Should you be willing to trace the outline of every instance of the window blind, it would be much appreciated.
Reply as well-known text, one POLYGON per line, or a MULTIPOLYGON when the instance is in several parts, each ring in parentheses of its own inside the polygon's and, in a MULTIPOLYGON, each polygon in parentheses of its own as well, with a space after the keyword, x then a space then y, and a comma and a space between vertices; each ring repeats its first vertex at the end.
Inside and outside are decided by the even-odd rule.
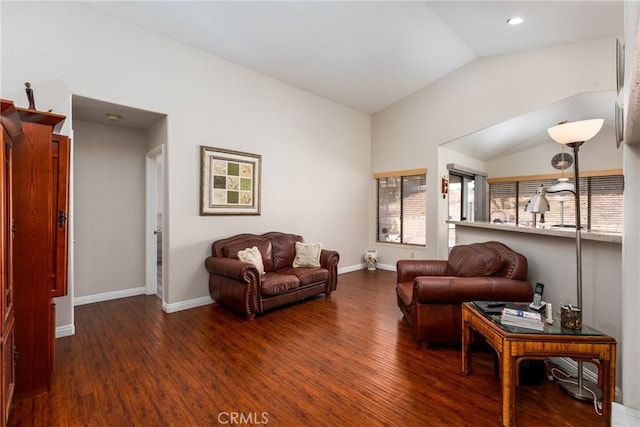
MULTIPOLYGON (((622 232, 622 222, 624 179, 623 175, 595 175, 580 178, 581 224, 584 229, 603 232, 622 232)), ((533 221, 533 214, 525 210, 526 203, 536 192, 541 185, 547 188, 556 183, 556 179, 528 179, 512 181, 499 181, 490 183, 490 221, 524 225, 531 225, 533 221)), ((551 209, 543 215, 546 225, 575 227, 575 197, 569 193, 545 193, 551 209)), ((573 177, 568 180, 573 184, 573 177)))
POLYGON ((516 182, 499 182, 501 183, 490 184, 489 202, 490 206, 489 210, 490 214, 489 221, 496 223, 504 223, 517 224, 517 195, 518 195, 516 182))
POLYGON ((419 175, 395 176, 377 178, 377 202, 378 206, 377 225, 377 241, 422 245, 426 244, 426 174, 419 175))

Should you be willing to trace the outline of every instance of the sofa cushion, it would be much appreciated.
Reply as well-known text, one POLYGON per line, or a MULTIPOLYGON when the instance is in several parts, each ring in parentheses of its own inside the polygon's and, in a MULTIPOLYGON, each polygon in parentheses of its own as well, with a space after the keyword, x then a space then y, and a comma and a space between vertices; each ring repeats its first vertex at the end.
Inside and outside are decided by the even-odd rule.
POLYGON ((273 272, 270 272, 261 278, 261 287, 263 296, 273 296, 296 288, 300 285, 300 280, 295 275, 281 274, 273 272))
POLYGON ((255 265, 260 275, 265 274, 264 267, 261 254, 257 247, 253 245, 253 247, 242 250, 237 253, 237 256, 239 260, 250 263, 255 265))
POLYGON ((295 242, 302 241, 302 237, 298 235, 275 232, 266 233, 262 236, 266 238, 271 242, 273 260, 272 269, 274 271, 286 267, 292 266, 295 255, 295 242))
POLYGON ((295 267, 320 267, 320 255, 322 247, 322 243, 307 243, 295 242, 295 257, 292 266, 295 267))
POLYGON ((238 252, 254 246, 257 247, 260 252, 265 272, 273 271, 273 252, 271 242, 267 239, 253 235, 243 235, 242 238, 232 238, 219 241, 213 244, 217 256, 222 256, 230 258, 238 258, 238 252))
POLYGON ((298 278, 300 282, 300 286, 304 286, 310 284, 324 281, 328 280, 329 276, 329 272, 326 268, 306 267, 301 267, 297 268, 289 267, 278 270, 277 273, 290 275, 294 275, 298 278))
POLYGON ((449 255, 447 269, 448 275, 460 277, 476 277, 491 276, 497 273, 500 269, 502 261, 499 255, 482 244, 478 243, 467 245, 462 245, 453 247, 449 255))

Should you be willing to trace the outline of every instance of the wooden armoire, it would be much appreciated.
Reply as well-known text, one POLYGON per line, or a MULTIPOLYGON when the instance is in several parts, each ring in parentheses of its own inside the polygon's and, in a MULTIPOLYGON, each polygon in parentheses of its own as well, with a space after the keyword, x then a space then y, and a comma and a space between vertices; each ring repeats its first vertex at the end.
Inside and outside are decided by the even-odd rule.
MULTIPOLYGON (((10 283, 12 275, 12 300, 14 323, 14 362, 3 363, 3 374, 15 361, 15 397, 26 397, 46 392, 50 389, 54 364, 55 342, 55 306, 52 298, 67 295, 68 202, 70 138, 55 133, 65 120, 66 116, 14 107, 17 117, 15 121, 22 130, 18 134, 5 139, 10 142, 9 149, 5 148, 5 177, 9 190, 3 198, 5 213, 12 221, 4 221, 2 247, 3 256, 7 255, 6 267, 10 283)), ((5 105, 11 101, 3 101, 3 124, 5 105)))
POLYGON ((20 119, 12 102, 1 100, 1 112, 2 134, 0 142, 0 163, 3 169, 0 175, 0 283, 2 290, 0 294, 0 347, 1 370, 0 378, 1 382, 0 397, 1 420, 0 425, 5 426, 8 421, 9 412, 15 388, 15 361, 14 357, 15 345, 15 336, 14 297, 12 275, 12 227, 13 221, 11 203, 12 198, 11 177, 12 141, 22 133, 22 129, 20 119))

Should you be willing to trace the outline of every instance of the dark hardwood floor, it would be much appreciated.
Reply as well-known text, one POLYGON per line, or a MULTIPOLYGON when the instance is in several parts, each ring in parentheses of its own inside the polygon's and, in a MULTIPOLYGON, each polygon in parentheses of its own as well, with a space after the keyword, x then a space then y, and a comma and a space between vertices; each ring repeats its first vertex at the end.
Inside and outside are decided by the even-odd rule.
MULTIPOLYGON (((141 296, 76 307, 75 313, 76 335, 56 340, 56 367, 51 393, 31 399, 16 399, 8 425, 17 426, 207 426, 222 424, 249 424, 331 426, 500 426, 500 384, 493 371, 493 354, 489 349, 473 353, 473 372, 469 377, 462 376, 460 348, 450 347, 417 348, 395 302, 395 272, 363 270, 340 275, 337 291, 327 298, 323 296, 271 312, 250 321, 215 304, 171 314, 162 313, 160 300, 153 296, 141 296)), ((540 385, 519 385, 516 398, 516 418, 518 426, 599 426, 600 420, 589 403, 579 402, 561 392, 557 385, 546 380, 540 385)))

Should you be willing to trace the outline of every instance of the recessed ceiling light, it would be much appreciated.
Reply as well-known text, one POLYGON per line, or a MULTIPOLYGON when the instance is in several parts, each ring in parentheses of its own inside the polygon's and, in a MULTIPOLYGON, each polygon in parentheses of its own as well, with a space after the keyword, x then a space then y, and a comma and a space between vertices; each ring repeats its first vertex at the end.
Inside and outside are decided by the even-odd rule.
POLYGON ((122 116, 116 114, 108 113, 110 114, 106 114, 106 116, 109 121, 116 122, 120 121, 122 118, 122 116))
POLYGON ((506 21, 508 25, 510 25, 514 26, 523 23, 524 19, 521 17, 513 17, 511 18, 510 18, 506 21))

